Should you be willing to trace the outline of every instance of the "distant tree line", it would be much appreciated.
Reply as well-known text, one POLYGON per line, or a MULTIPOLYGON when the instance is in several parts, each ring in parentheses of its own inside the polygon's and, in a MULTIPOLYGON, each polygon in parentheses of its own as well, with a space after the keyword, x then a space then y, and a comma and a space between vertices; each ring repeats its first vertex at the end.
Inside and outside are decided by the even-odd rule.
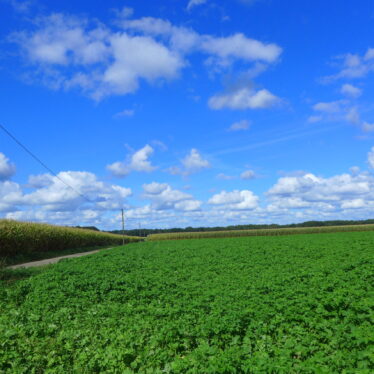
MULTIPOLYGON (((259 224, 237 225, 226 226, 208 227, 191 227, 191 226, 183 228, 155 229, 141 229, 125 230, 124 233, 129 236, 138 236, 145 237, 151 234, 165 233, 182 232, 196 232, 219 231, 241 230, 260 229, 273 229, 286 228, 309 227, 334 226, 355 225, 370 224, 374 224, 374 219, 370 219, 366 220, 343 220, 321 221, 307 221, 302 223, 282 225, 274 224, 259 224)), ((114 234, 118 234, 122 235, 122 230, 114 230, 109 232, 114 234)), ((89 229, 98 229, 94 227, 89 229)), ((83 227, 87 229, 88 227, 83 227)))

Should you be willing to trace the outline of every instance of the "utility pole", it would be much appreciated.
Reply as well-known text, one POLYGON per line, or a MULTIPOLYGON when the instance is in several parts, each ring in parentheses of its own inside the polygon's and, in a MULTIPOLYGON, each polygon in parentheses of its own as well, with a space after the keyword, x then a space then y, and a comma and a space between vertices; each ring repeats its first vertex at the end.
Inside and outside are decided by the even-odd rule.
POLYGON ((125 240, 124 225, 124 209, 121 209, 122 215, 122 231, 123 241, 123 245, 125 244, 125 240))

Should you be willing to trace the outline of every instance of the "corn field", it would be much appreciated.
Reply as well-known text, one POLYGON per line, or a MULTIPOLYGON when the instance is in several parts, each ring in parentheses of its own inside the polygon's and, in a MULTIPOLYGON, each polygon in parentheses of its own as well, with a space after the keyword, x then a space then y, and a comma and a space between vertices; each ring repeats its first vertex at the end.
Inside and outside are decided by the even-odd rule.
POLYGON ((192 232, 170 233, 148 235, 147 240, 152 241, 170 240, 191 239, 216 238, 233 237, 256 236, 274 236, 283 235, 304 234, 325 233, 342 232, 365 231, 374 231, 374 227, 373 223, 368 225, 358 225, 336 226, 310 227, 292 228, 270 229, 233 230, 229 231, 192 232))
MULTIPOLYGON (((48 252, 95 246, 118 245, 122 244, 122 236, 113 234, 98 232, 76 228, 72 228, 45 224, 21 222, 10 220, 0 220, 0 257, 9 256, 35 252, 48 252)), ((125 243, 135 242, 141 240, 140 238, 126 236, 125 243)))

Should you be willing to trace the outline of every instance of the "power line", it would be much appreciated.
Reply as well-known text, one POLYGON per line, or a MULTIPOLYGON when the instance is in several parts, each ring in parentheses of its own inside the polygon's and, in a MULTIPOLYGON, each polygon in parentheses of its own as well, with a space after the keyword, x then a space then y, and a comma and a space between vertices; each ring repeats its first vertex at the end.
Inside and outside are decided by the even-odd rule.
POLYGON ((0 127, 4 132, 33 158, 48 171, 54 176, 61 182, 71 189, 86 200, 86 201, 91 202, 93 202, 92 201, 76 189, 70 185, 62 179, 50 168, 23 144, 8 130, 0 123, 0 127))

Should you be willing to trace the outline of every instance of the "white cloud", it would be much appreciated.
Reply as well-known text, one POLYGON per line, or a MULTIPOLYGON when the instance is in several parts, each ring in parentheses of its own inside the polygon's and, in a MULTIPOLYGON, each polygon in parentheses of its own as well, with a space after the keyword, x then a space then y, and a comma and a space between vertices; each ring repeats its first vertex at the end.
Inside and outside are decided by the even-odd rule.
POLYGON ((344 209, 354 209, 361 208, 365 207, 366 203, 364 200, 365 199, 356 199, 352 200, 343 201, 340 208, 344 209))
POLYGON ((110 39, 114 61, 111 65, 109 65, 103 74, 101 83, 93 96, 98 99, 113 94, 121 95, 131 93, 137 91, 140 79, 145 79, 150 82, 160 79, 172 79, 177 77, 179 71, 184 64, 180 57, 172 53, 168 48, 149 37, 139 36, 130 36, 126 34, 115 34, 110 39))
POLYGON ((236 110, 238 109, 242 110, 249 109, 261 109, 273 107, 279 104, 281 100, 266 89, 262 89, 257 91, 253 90, 254 89, 244 87, 229 93, 224 94, 216 95, 210 98, 208 104, 211 109, 217 110, 227 108, 236 110))
POLYGON ((327 113, 338 113, 342 111, 342 105, 346 104, 347 103, 343 100, 338 100, 340 101, 328 102, 320 102, 314 105, 313 108, 316 111, 327 113))
POLYGON ((149 17, 145 17, 138 19, 131 19, 125 21, 120 25, 126 29, 128 29, 146 34, 153 35, 169 35, 173 33, 174 27, 168 20, 164 20, 159 18, 149 17))
POLYGON ((95 24, 91 25, 87 20, 82 20, 60 14, 54 14, 48 17, 42 18, 34 32, 21 32, 13 35, 13 39, 20 45, 30 61, 41 66, 42 79, 47 85, 56 89, 71 89, 77 87, 98 101, 108 95, 122 95, 134 92, 139 88, 139 80, 143 79, 151 83, 160 79, 173 79, 177 77, 180 69, 184 66, 183 60, 164 45, 147 36, 135 36, 113 31, 104 26, 95 24))
POLYGON ((182 163, 185 169, 188 174, 194 173, 204 169, 210 168, 211 166, 208 160, 204 159, 203 158, 200 154, 197 149, 191 149, 190 153, 182 160, 182 163))
POLYGON ((187 7, 187 10, 191 10, 192 8, 196 6, 201 5, 207 2, 207 0, 189 0, 187 7))
POLYGON ((9 179, 10 178, 15 174, 16 170, 15 164, 10 162, 9 160, 4 154, 0 152, 0 181, 9 179))
POLYGON ((374 147, 372 147, 368 154, 368 163, 370 168, 374 169, 374 147))
POLYGON ((30 175, 28 179, 28 185, 33 188, 39 188, 46 187, 52 184, 53 182, 53 176, 50 174, 40 174, 38 175, 30 175))
POLYGON ((333 80, 345 78, 346 79, 355 79, 364 77, 374 70, 374 48, 369 48, 363 56, 356 54, 349 53, 339 56, 336 58, 339 62, 339 66, 340 70, 337 74, 329 76, 323 79, 328 82, 333 80))
POLYGON ((231 58, 244 60, 245 61, 254 61, 261 60, 269 63, 277 60, 282 52, 281 48, 275 44, 271 43, 267 44, 261 42, 257 40, 251 39, 240 33, 238 33, 228 37, 219 38, 208 36, 204 36, 202 43, 202 49, 210 54, 214 55, 224 60, 231 59, 231 58))
POLYGON ((241 179, 246 180, 254 179, 256 176, 255 172, 251 170, 247 170, 243 172, 242 172, 240 176, 241 179))
POLYGON ((175 204, 174 208, 177 210, 184 211, 196 211, 200 210, 202 203, 201 201, 195 200, 185 200, 175 204))
MULTIPOLYGON (((291 209, 310 208, 322 212, 337 212, 343 209, 353 208, 358 208, 358 201, 364 200, 368 206, 374 203, 374 177, 366 173, 359 173, 351 174, 344 174, 338 175, 328 178, 324 178, 308 173, 302 176, 287 177, 283 177, 266 193, 272 203, 267 207, 274 210, 287 208, 291 209)), ((369 164, 370 162, 370 152, 369 154, 369 164)))
POLYGON ((349 168, 350 172, 355 175, 359 173, 360 171, 360 167, 356 166, 352 166, 354 167, 349 168))
MULTIPOLYGON (((48 211, 37 209, 31 209, 27 210, 21 210, 7 213, 5 217, 9 219, 28 221, 47 222, 62 225, 72 226, 83 225, 97 226, 101 228, 107 224, 108 218, 101 215, 100 212, 89 209, 84 209, 72 212, 70 211, 48 211)), ((117 220, 112 227, 120 227, 120 220, 117 220)))
MULTIPOLYGON (((49 175, 49 179, 48 183, 32 192, 23 196, 22 205, 41 206, 46 210, 59 211, 71 211, 77 209, 84 204, 93 204, 96 209, 117 209, 121 207, 127 197, 131 195, 131 189, 119 186, 107 184, 98 180, 94 173, 66 171, 58 173, 57 177, 49 175), (87 197, 88 203, 83 196, 87 197)), ((47 180, 46 175, 42 175, 40 180, 47 180)))
POLYGON ((210 168, 211 166, 208 160, 204 159, 201 155, 198 150, 193 148, 181 161, 182 166, 173 166, 165 170, 169 173, 173 175, 178 175, 187 176, 198 172, 202 170, 210 168))
POLYGON ((362 92, 362 90, 361 89, 350 84, 343 84, 340 91, 341 91, 341 93, 347 96, 354 98, 361 96, 362 92))
MULTIPOLYGON (((272 63, 277 61, 282 52, 282 48, 273 43, 265 43, 248 37, 241 33, 237 33, 226 37, 217 37, 210 35, 199 34, 190 28, 174 26, 169 21, 157 18, 149 17, 144 17, 139 19, 127 20, 121 24, 124 28, 154 36, 162 36, 168 39, 170 45, 173 50, 183 51, 185 53, 195 51, 199 51, 209 55, 216 59, 222 65, 227 65, 236 60, 242 60, 247 62, 262 61, 266 63, 272 63)), ((264 70, 266 65, 256 65, 256 69, 264 70)))
POLYGON ((192 211, 200 209, 201 202, 193 199, 192 195, 186 193, 181 191, 172 189, 170 185, 163 183, 152 182, 152 183, 143 185, 144 194, 144 198, 148 199, 152 201, 152 208, 156 210, 160 210, 173 209, 185 211, 192 211))
POLYGON ((39 24, 40 28, 32 34, 22 33, 15 34, 14 38, 21 44, 31 61, 46 64, 66 65, 71 64, 93 64, 104 61, 109 57, 109 47, 104 40, 107 35, 107 31, 99 26, 87 31, 85 22, 73 17, 67 17, 61 14, 56 13, 39 20, 39 24))
POLYGON ((149 159, 152 154, 153 154, 154 150, 151 146, 147 144, 142 148, 135 152, 130 156, 123 162, 119 161, 109 165, 107 165, 107 170, 109 170, 114 176, 119 177, 123 177, 127 175, 132 171, 145 172, 150 172, 155 171, 156 167, 152 165, 149 159))
POLYGON ((254 209, 258 207, 259 198, 255 195, 254 195, 252 191, 246 190, 238 191, 240 190, 235 190, 231 192, 222 191, 218 194, 216 194, 209 199, 208 203, 214 205, 224 205, 228 209, 237 210, 241 210, 254 209))
POLYGON ((131 169, 137 171, 150 172, 155 170, 155 167, 151 165, 150 161, 148 159, 153 153, 154 151, 152 147, 147 144, 147 145, 133 154, 131 158, 131 163, 130 165, 131 169))
POLYGON ((184 54, 199 50, 202 36, 200 35, 190 28, 174 26, 167 20, 151 17, 144 17, 139 19, 126 20, 125 22, 122 22, 122 27, 129 30, 154 37, 159 36, 163 38, 165 42, 169 44, 171 49, 176 52, 184 54))
POLYGON ((170 191, 170 187, 168 184, 164 183, 163 183, 152 182, 152 183, 143 185, 143 189, 145 192, 147 196, 154 195, 158 195, 165 191, 169 189, 170 191))
MULTIPOLYGON (((83 172, 62 172, 57 175, 89 198, 89 203, 55 177, 50 175, 30 176, 29 181, 33 183, 35 191, 30 193, 24 193, 18 184, 10 181, 0 182, 0 211, 8 218, 49 222, 72 225, 94 225, 111 229, 120 227, 120 209, 124 206, 127 227, 138 227, 138 222, 144 227, 179 227, 204 225, 208 226, 247 223, 289 223, 293 221, 339 219, 362 219, 371 217, 374 206, 374 174, 351 167, 351 173, 324 178, 310 173, 293 173, 279 179, 267 194, 269 203, 262 207, 259 203, 259 197, 247 190, 222 191, 212 196, 208 202, 212 209, 202 209, 203 203, 187 193, 173 188, 168 184, 154 182, 143 185, 143 198, 151 201, 143 207, 129 207, 126 202, 131 193, 130 189, 102 182, 93 173, 83 172)), ((367 157, 374 169, 374 146, 367 157)))
MULTIPOLYGON (((48 174, 37 175, 29 177, 29 183, 26 187, 35 189, 29 193, 25 193, 18 184, 8 181, 0 182, 0 210, 4 211, 29 211, 29 214, 34 215, 34 211, 49 212, 76 212, 84 210, 99 211, 117 210, 123 207, 127 199, 131 194, 131 189, 105 183, 101 181, 93 174, 88 172, 64 171, 55 176, 48 174)), ((16 213, 21 217, 24 213, 16 213)))
MULTIPOLYGON (((207 55, 210 63, 222 67, 230 65, 237 61, 253 64, 257 73, 264 71, 270 63, 277 61, 283 49, 273 43, 264 43, 239 33, 225 37, 199 34, 190 28, 175 26, 167 20, 150 17, 131 19, 132 10, 127 7, 117 12, 116 24, 123 28, 119 31, 95 20, 81 19, 57 13, 44 17, 39 17, 33 25, 33 30, 13 33, 12 38, 21 48, 24 56, 38 68, 29 71, 33 77, 54 90, 63 90, 78 89, 96 100, 112 95, 125 95, 137 91, 142 80, 151 84, 157 81, 171 80, 179 77, 182 69, 191 64, 186 59, 187 53, 199 53, 207 55)), ((261 90, 257 95, 264 95, 268 91, 261 90)))
POLYGON ((110 171, 114 176, 119 177, 119 178, 124 177, 130 173, 131 171, 128 166, 125 162, 118 161, 111 164, 106 167, 108 171, 110 171))
POLYGON ((124 6, 121 10, 119 10, 115 11, 118 17, 121 18, 125 19, 131 17, 133 15, 134 11, 134 9, 129 7, 124 6))
POLYGON ((23 194, 21 188, 17 183, 9 181, 0 181, 0 212, 14 211, 17 210, 17 205, 22 202, 23 194))
POLYGON ((250 121, 246 120, 243 120, 236 122, 231 125, 228 130, 229 131, 235 131, 248 130, 250 126, 250 121))
POLYGON ((345 115, 345 118, 349 123, 357 125, 360 125, 361 119, 360 120, 360 115, 358 111, 357 107, 352 107, 348 109, 345 115))
POLYGON ((348 100, 336 100, 338 101, 326 102, 320 102, 312 106, 314 111, 318 112, 318 115, 313 115, 308 118, 308 122, 313 123, 321 121, 334 121, 332 122, 342 121, 347 122, 360 128, 364 132, 369 132, 374 131, 374 125, 362 120, 357 106, 352 104, 352 102, 348 100))

